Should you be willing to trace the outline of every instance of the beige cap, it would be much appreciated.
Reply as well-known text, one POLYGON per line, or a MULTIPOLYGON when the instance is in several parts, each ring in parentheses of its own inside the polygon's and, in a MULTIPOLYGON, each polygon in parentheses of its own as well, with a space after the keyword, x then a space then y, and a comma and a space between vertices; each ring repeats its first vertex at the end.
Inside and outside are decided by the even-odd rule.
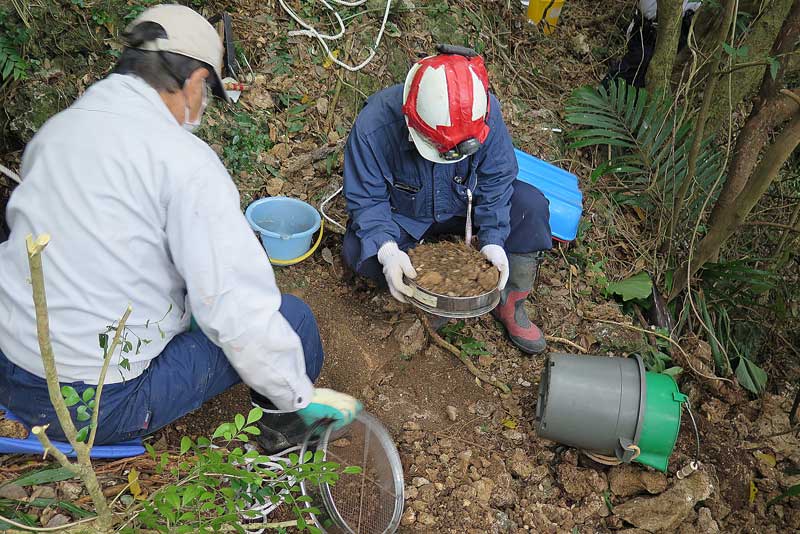
POLYGON ((224 51, 221 38, 214 27, 200 14, 186 6, 170 4, 155 6, 146 10, 130 23, 126 31, 144 22, 153 22, 159 24, 165 31, 168 37, 155 39, 134 47, 141 50, 167 52, 185 56, 205 63, 212 67, 213 71, 209 80, 213 93, 224 100, 229 101, 223 85, 221 73, 224 51))

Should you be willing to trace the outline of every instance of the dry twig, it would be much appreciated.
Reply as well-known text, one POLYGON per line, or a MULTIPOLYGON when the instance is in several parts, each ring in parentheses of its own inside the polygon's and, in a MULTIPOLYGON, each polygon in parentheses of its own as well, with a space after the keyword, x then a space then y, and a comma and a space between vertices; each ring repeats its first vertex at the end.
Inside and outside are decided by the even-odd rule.
POLYGON ((477 368, 467 355, 463 354, 459 349, 441 337, 430 324, 423 312, 417 311, 419 317, 432 341, 438 346, 457 356, 472 374, 478 379, 499 389, 506 394, 510 393, 511 391, 508 385, 500 381, 485 374, 477 368))

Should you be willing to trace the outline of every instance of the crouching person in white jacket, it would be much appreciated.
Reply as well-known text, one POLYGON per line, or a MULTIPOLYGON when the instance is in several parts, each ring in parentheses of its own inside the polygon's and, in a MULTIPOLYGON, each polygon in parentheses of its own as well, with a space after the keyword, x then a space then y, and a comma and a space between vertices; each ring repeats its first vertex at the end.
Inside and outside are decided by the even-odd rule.
POLYGON ((38 347, 25 244, 26 235, 48 232, 53 237, 44 259, 52 338, 60 381, 81 393, 97 383, 104 357, 97 338, 131 302, 133 311, 127 323, 130 351, 111 362, 100 408, 96 444, 111 443, 149 434, 200 406, 205 401, 243 380, 254 391, 254 399, 268 410, 262 425, 261 443, 270 453, 301 439, 307 427, 322 418, 333 418, 346 425, 362 407, 352 396, 313 387, 323 364, 323 351, 316 322, 310 308, 299 299, 279 293, 267 256, 240 212, 238 191, 211 147, 190 133, 200 123, 209 92, 226 99, 220 76, 223 48, 216 31, 203 17, 188 8, 171 4, 146 10, 125 32, 126 46, 113 74, 89 88, 71 107, 50 119, 27 147, 22 161, 22 183, 14 192, 6 209, 10 238, 0 245, 0 401, 30 425, 48 424, 51 438, 64 439, 50 402, 38 347), (188 331, 192 315, 200 330, 188 331))

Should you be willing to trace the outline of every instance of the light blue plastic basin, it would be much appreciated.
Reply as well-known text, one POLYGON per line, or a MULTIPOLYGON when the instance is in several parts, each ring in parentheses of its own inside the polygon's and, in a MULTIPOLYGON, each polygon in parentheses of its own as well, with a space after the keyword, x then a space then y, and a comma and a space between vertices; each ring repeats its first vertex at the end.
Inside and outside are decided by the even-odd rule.
POLYGON ((578 185, 578 180, 576 176, 562 169, 519 150, 515 149, 519 170, 518 179, 538 188, 549 201, 550 219, 551 232, 554 238, 567 242, 575 239, 577 232, 582 212, 582 194, 578 185))
POLYGON ((297 199, 286 197, 278 196, 256 200, 248 206, 245 212, 245 216, 252 229, 258 233, 270 259, 283 261, 292 260, 301 256, 310 249, 313 235, 319 228, 321 223, 320 214, 316 209, 307 203, 297 199))

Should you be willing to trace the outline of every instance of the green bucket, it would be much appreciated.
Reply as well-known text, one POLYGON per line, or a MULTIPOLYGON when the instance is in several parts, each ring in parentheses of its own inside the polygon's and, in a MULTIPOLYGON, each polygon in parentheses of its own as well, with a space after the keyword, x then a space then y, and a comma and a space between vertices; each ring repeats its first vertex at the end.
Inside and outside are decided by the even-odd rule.
POLYGON ((646 372, 646 392, 645 411, 638 443, 640 454, 634 461, 654 468, 666 473, 669 458, 674 448, 679 433, 682 404, 687 400, 686 396, 679 391, 676 383, 670 376, 651 372, 646 372))

